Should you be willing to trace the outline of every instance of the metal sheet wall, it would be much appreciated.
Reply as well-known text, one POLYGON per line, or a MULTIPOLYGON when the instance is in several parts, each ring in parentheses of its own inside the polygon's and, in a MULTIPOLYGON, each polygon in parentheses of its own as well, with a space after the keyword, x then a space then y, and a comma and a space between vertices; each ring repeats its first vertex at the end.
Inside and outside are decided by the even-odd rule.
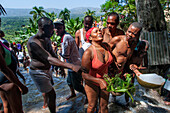
POLYGON ((148 65, 161 65, 170 64, 170 57, 169 59, 170 55, 170 36, 168 39, 168 35, 167 31, 153 32, 151 32, 143 31, 140 37, 141 41, 143 39, 148 40, 149 44, 148 57, 148 65))

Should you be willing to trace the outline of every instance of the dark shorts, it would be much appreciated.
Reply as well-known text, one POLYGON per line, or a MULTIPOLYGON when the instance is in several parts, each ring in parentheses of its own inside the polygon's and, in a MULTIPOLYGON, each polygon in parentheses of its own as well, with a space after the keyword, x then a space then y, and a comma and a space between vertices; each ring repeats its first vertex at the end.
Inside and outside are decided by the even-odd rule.
POLYGON ((43 93, 47 93, 51 91, 53 88, 52 84, 53 85, 52 71, 50 70, 34 70, 30 69, 29 72, 29 74, 34 82, 34 83, 39 91, 43 93))
POLYGON ((81 85, 82 77, 82 76, 77 74, 77 73, 72 71, 68 71, 68 75, 67 80, 68 85, 72 86, 76 91, 80 92, 84 92, 84 88, 82 84, 81 85))

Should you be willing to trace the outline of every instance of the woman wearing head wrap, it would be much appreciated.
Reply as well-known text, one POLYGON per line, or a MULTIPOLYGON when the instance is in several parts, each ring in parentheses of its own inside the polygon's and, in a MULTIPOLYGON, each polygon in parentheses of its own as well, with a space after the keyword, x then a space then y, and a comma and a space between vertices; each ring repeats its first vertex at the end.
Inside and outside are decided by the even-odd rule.
POLYGON ((106 82, 103 78, 103 75, 108 73, 108 67, 113 60, 113 58, 107 46, 102 43, 103 39, 103 37, 100 29, 96 27, 93 27, 87 31, 86 36, 87 40, 91 41, 91 45, 92 44, 84 53, 82 59, 82 66, 83 70, 82 75, 85 80, 85 90, 87 95, 88 101, 89 105, 88 103, 87 113, 95 112, 97 104, 98 98, 99 97, 100 106, 99 108, 99 112, 108 113, 108 106, 107 108, 109 96, 109 92, 106 91, 106 82))

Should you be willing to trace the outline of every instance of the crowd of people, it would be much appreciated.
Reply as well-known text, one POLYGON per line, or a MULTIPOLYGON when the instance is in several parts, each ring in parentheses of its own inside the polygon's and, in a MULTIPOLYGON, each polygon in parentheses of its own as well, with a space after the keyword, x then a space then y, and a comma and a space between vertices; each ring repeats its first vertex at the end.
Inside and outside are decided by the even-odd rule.
MULTIPOLYGON (((147 51, 149 47, 149 44, 147 40, 139 40, 140 34, 142 27, 140 23, 136 22, 131 23, 129 27, 125 32, 118 28, 119 22, 119 16, 116 12, 111 12, 107 17, 107 26, 105 29, 102 25, 103 19, 99 20, 101 25, 97 26, 93 25, 94 21, 93 16, 85 16, 83 21, 84 27, 76 31, 74 39, 65 29, 65 25, 64 20, 58 18, 53 21, 47 17, 43 17, 38 20, 38 32, 34 36, 30 37, 27 43, 28 55, 27 54, 24 46, 19 43, 15 43, 9 44, 8 41, 3 38, 6 35, 0 30, 0 59, 1 63, 0 68, 0 95, 3 103, 4 111, 6 113, 12 112, 17 113, 23 113, 22 105, 22 101, 21 94, 25 94, 28 92, 28 88, 20 82, 16 75, 19 75, 25 82, 25 79, 19 71, 18 67, 20 67, 22 63, 25 69, 29 70, 28 72, 37 88, 42 94, 44 99, 44 103, 43 108, 48 107, 51 113, 56 113, 56 95, 55 90, 53 86, 54 83, 52 74, 55 69, 56 73, 56 77, 59 74, 64 77, 68 76, 67 77, 67 84, 70 89, 71 95, 65 99, 68 100, 76 96, 76 91, 83 93, 86 97, 85 104, 88 103, 87 113, 93 113, 97 111, 97 105, 99 105, 98 112, 108 113, 108 104, 109 96, 110 92, 106 91, 107 87, 107 84, 103 77, 106 73, 111 77, 117 74, 121 73, 121 79, 125 80, 127 72, 133 76, 132 84, 134 83, 134 79, 136 72, 133 70, 140 69, 146 69, 148 62, 147 55, 147 51), (60 47, 57 47, 57 43, 52 42, 50 38, 54 33, 61 38, 60 47), (68 69, 67 76, 64 68, 68 69)), ((128 105, 129 98, 126 94, 125 99, 128 105)), ((165 104, 169 105, 168 100, 165 104)))

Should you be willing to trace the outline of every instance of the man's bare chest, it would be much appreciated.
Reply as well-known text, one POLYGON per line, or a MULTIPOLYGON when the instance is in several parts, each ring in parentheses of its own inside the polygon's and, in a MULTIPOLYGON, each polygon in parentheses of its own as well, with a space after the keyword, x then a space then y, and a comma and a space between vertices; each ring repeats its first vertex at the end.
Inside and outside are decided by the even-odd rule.
POLYGON ((45 39, 43 40, 39 40, 39 44, 40 44, 42 48, 49 52, 49 50, 50 52, 52 48, 51 41, 46 39, 45 39))

